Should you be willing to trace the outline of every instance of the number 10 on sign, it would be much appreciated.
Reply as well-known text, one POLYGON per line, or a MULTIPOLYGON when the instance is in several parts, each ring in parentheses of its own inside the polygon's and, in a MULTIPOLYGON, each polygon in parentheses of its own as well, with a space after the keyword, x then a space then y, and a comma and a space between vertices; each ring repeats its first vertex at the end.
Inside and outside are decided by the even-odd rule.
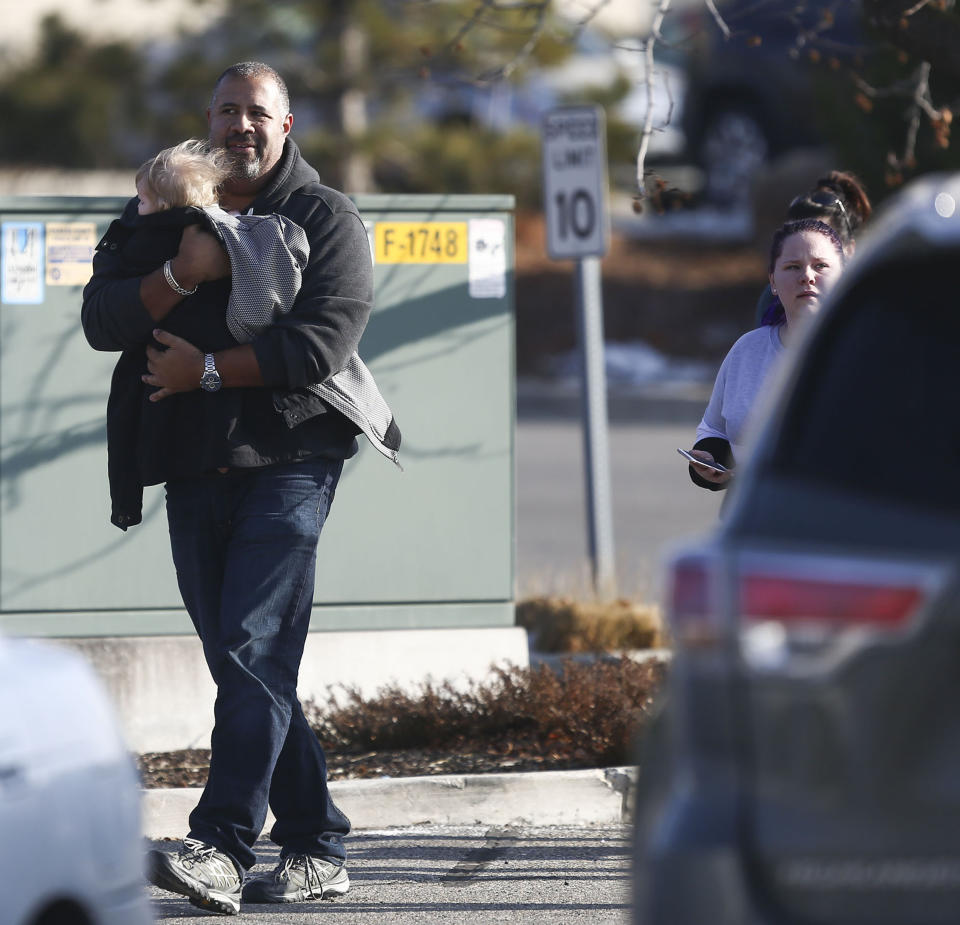
POLYGON ((548 252, 553 259, 563 259, 605 255, 608 249, 609 225, 607 210, 607 179, 604 110, 597 106, 580 106, 555 109, 546 114, 542 125, 544 191, 548 252))

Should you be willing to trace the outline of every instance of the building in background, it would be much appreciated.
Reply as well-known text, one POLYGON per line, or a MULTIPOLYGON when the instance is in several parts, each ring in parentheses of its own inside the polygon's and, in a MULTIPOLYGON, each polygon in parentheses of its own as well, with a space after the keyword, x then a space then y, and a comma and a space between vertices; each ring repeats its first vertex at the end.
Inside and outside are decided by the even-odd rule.
POLYGON ((222 7, 220 0, 207 0, 199 3, 194 0, 39 0, 26 4, 17 0, 0 0, 0 19, 3 23, 3 31, 0 35, 0 68, 18 63, 33 51, 40 34, 40 23, 47 15, 56 14, 68 25, 86 33, 94 27, 98 40, 146 38, 155 39, 174 35, 181 30, 200 30, 216 18, 222 7))

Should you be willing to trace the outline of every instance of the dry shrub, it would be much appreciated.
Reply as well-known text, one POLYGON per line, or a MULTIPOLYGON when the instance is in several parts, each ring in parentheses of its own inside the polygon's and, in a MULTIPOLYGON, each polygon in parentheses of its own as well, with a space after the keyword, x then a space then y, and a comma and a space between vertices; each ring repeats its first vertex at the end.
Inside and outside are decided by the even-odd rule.
POLYGON ((424 683, 413 695, 393 685, 382 689, 375 698, 363 698, 356 689, 348 689, 344 698, 323 710, 309 705, 307 714, 325 748, 342 752, 429 748, 522 755, 540 755, 567 759, 570 767, 599 767, 630 762, 632 738, 645 722, 665 671, 663 664, 652 660, 641 663, 625 657, 580 663, 567 659, 558 670, 545 665, 535 668, 496 668, 491 683, 472 684, 465 692, 447 684, 424 683))
POLYGON ((547 653, 570 653, 607 652, 660 647, 663 643, 658 607, 638 603, 625 599, 606 601, 579 600, 567 597, 543 597, 531 598, 518 603, 516 609, 517 623, 532 633, 536 650, 547 653))

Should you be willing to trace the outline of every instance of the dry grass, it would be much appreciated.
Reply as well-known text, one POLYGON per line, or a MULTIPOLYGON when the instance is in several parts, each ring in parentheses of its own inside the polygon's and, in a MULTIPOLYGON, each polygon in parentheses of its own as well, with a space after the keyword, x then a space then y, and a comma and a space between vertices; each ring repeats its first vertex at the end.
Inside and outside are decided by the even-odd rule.
POLYGON ((491 683, 472 685, 466 692, 449 685, 424 684, 413 694, 395 685, 381 689, 375 697, 365 698, 355 689, 346 691, 346 696, 323 709, 307 704, 307 716, 327 751, 340 753, 417 748, 438 748, 463 751, 494 750, 502 754, 541 756, 564 760, 567 767, 603 767, 631 761, 633 736, 643 727, 666 670, 661 662, 638 663, 626 657, 581 662, 566 659, 559 669, 510 667, 496 670, 491 683))
POLYGON ((659 610, 656 606, 643 604, 624 599, 610 601, 577 599, 570 597, 538 596, 518 602, 516 609, 517 624, 531 632, 533 648, 543 653, 583 653, 616 652, 633 649, 659 648, 665 644, 659 610))

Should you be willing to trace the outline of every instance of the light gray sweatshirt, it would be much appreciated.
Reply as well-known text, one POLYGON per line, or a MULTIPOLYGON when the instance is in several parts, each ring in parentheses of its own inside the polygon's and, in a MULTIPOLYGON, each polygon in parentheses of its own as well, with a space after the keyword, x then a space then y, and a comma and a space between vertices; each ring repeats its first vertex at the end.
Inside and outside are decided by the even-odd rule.
POLYGON ((780 337, 781 325, 760 327, 741 336, 729 351, 719 370, 710 399, 696 433, 698 441, 707 437, 717 437, 729 441, 736 460, 742 447, 749 415, 773 368, 783 354, 784 348, 780 337))

